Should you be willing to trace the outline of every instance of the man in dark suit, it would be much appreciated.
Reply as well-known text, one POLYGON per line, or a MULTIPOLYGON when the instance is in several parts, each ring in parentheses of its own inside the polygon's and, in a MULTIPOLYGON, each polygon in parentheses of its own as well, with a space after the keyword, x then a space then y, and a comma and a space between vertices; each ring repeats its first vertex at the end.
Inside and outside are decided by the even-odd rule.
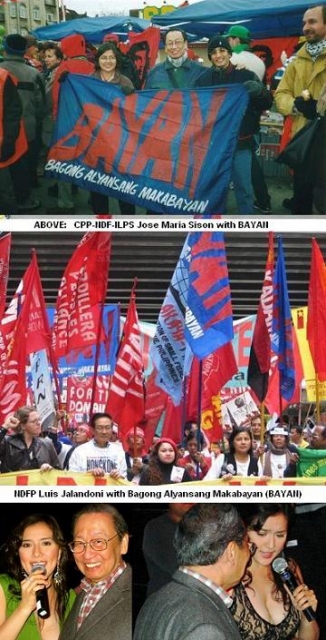
POLYGON ((73 540, 69 545, 75 559, 78 568, 84 576, 81 585, 81 590, 65 623, 60 636, 60 640, 104 640, 108 638, 112 640, 131 640, 131 614, 132 610, 131 601, 131 568, 123 561, 123 555, 127 553, 129 539, 126 522, 118 511, 110 505, 95 504, 85 507, 75 516, 73 524, 73 540))
POLYGON ((229 504, 197 504, 186 513, 178 526, 175 538, 175 544, 179 568, 174 574, 170 582, 152 595, 145 603, 137 619, 134 640, 178 640, 182 638, 189 640, 240 640, 239 632, 231 614, 228 609, 232 601, 227 592, 241 580, 250 556, 245 528, 235 507, 229 504))

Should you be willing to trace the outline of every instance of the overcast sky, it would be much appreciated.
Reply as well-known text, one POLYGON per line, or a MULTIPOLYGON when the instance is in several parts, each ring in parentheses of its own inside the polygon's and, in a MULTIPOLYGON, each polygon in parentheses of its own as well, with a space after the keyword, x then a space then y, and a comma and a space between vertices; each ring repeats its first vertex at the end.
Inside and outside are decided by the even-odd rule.
MULTIPOLYGON (((76 10, 80 13, 84 13, 86 10, 88 16, 94 16, 109 13, 114 14, 129 13, 129 9, 142 9, 146 3, 141 0, 67 0, 63 3, 70 9, 76 10)), ((162 4, 162 0, 148 0, 146 4, 160 7, 162 4)), ((178 0, 176 1, 170 1, 172 5, 177 6, 182 3, 182 0, 178 0)))

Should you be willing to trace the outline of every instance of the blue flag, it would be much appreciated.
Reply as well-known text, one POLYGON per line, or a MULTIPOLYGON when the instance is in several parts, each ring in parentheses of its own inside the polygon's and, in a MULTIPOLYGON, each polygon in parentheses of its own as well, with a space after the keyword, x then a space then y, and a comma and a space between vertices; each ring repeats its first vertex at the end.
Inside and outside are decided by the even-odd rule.
POLYGON ((182 397, 184 376, 188 375, 193 354, 201 359, 233 339, 233 323, 230 293, 223 234, 219 233, 200 233, 196 232, 188 235, 175 270, 159 315, 156 330, 151 349, 151 358, 158 373, 156 383, 172 397, 174 404, 179 405, 182 397))
POLYGON ((191 259, 189 267, 189 286, 185 319, 185 337, 194 355, 201 359, 212 353, 233 339, 233 322, 231 298, 225 249, 223 234, 218 232, 212 233, 205 232, 189 234, 189 245, 191 249, 191 259))
POLYGON ((279 236, 278 241, 278 254, 276 267, 274 275, 274 284, 273 325, 271 346, 273 351, 278 357, 278 366, 280 377, 280 386, 281 396, 286 400, 290 400, 293 395, 295 386, 295 372, 294 357, 292 339, 292 318, 289 300, 284 256, 282 240, 279 236))
POLYGON ((189 272, 190 250, 187 238, 173 275, 160 312, 150 352, 151 359, 158 373, 155 383, 162 388, 172 399, 175 405, 179 405, 181 401, 187 346, 185 336, 185 315, 189 283, 189 272))
POLYGON ((125 95, 119 86, 89 76, 69 74, 60 88, 59 111, 54 134, 53 145, 49 152, 45 170, 48 176, 73 183, 85 189, 102 193, 160 213, 171 214, 220 214, 224 212, 233 156, 240 126, 248 101, 248 94, 243 86, 237 84, 212 88, 173 90, 144 90, 125 95))

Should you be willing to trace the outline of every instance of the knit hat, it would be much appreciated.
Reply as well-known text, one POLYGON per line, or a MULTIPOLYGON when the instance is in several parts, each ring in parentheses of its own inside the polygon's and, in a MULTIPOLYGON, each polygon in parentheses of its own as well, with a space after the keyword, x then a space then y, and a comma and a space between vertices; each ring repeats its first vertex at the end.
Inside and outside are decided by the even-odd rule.
POLYGON ((250 32, 246 27, 239 25, 234 25, 229 28, 228 32, 223 34, 223 36, 227 38, 230 37, 237 37, 241 39, 242 40, 249 42, 251 38, 250 37, 250 32))
POLYGON ((217 35, 211 38, 208 43, 208 56, 210 60, 211 53, 217 48, 222 48, 226 49, 232 56, 232 50, 231 46, 228 41, 227 38, 217 35))
POLYGON ((4 43, 4 49, 6 53, 13 55, 22 56, 25 54, 27 47, 27 42, 26 38, 18 34, 10 34, 5 38, 4 43))
POLYGON ((177 457, 178 452, 176 443, 171 439, 169 438, 162 437, 158 440, 157 440, 154 446, 154 449, 157 453, 161 444, 166 443, 170 444, 173 448, 177 457))

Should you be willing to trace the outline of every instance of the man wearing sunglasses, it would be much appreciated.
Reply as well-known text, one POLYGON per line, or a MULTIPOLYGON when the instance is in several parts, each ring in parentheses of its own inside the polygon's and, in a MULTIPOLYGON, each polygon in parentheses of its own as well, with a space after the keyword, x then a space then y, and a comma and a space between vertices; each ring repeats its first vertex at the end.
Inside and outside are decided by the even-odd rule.
POLYGON ((81 590, 63 627, 59 640, 102 640, 106 638, 113 640, 131 640, 132 630, 131 613, 132 609, 131 600, 131 568, 124 561, 123 556, 127 553, 129 540, 127 525, 123 517, 114 507, 104 504, 89 505, 76 514, 73 521, 73 539, 69 546, 79 570, 84 576, 80 586, 81 590))

